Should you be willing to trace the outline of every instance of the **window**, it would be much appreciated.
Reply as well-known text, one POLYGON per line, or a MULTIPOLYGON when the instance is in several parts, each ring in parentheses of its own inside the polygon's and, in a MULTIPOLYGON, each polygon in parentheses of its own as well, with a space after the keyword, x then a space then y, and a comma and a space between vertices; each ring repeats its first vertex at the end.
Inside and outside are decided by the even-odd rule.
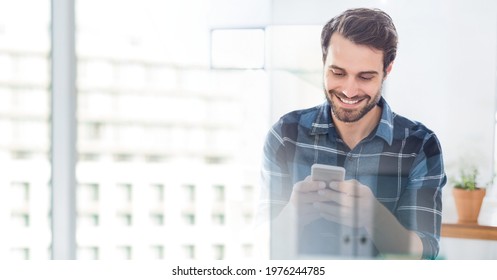
POLYGON ((213 259, 216 260, 223 260, 225 257, 225 249, 224 245, 220 244, 215 244, 217 245, 213 245, 213 259))
POLYGON ((183 193, 186 202, 194 202, 195 200, 195 185, 188 184, 183 186, 183 193))
POLYGON ((224 225, 225 223, 225 215, 221 213, 216 213, 212 215, 212 221, 214 225, 224 225))
POLYGON ((242 187, 244 188, 243 189, 242 198, 245 201, 253 201, 254 199, 254 187, 250 185, 246 185, 242 187))
POLYGON ((13 182, 11 183, 11 187, 10 194, 11 192, 10 202, 12 209, 25 209, 28 207, 29 203, 29 193, 30 187, 28 182, 13 182))
POLYGON ((214 201, 217 202, 224 202, 225 200, 225 187, 222 185, 215 185, 214 187, 213 185, 213 189, 214 201))
POLYGON ((85 212, 78 215, 78 227, 95 227, 99 225, 99 215, 97 214, 89 213, 85 212))
POLYGON ((12 248, 11 251, 11 258, 14 260, 29 260, 30 258, 30 249, 28 248, 12 248))
POLYGON ((183 255, 183 259, 191 259, 189 260, 195 259, 195 246, 193 245, 185 245, 182 247, 183 255))
POLYGON ((118 246, 116 249, 116 255, 117 259, 124 260, 128 260, 132 259, 132 247, 130 246, 118 246))
POLYGON ((128 162, 133 160, 134 156, 129 154, 123 153, 117 153, 119 154, 114 154, 114 160, 117 162, 128 162))
POLYGON ((81 206, 87 204, 85 203, 90 203, 94 204, 99 202, 99 187, 98 183, 90 183, 86 184, 80 184, 78 187, 78 199, 79 197, 78 205, 81 206))
POLYGON ((100 155, 92 153, 82 153, 78 155, 78 161, 82 162, 89 161, 98 161, 100 159, 100 155))
POLYGON ((152 259, 157 259, 155 260, 164 259, 164 246, 160 245, 153 245, 155 246, 151 246, 150 251, 151 251, 152 259))
POLYGON ((264 29, 215 29, 211 31, 211 67, 216 68, 239 69, 262 69, 265 65, 265 34, 264 29))
POLYGON ((163 203, 164 201, 164 197, 165 193, 164 192, 165 188, 163 184, 151 184, 151 199, 152 201, 156 201, 158 203, 163 203))
POLYGON ((116 200, 122 205, 127 205, 131 202, 132 202, 133 197, 132 194, 132 185, 130 184, 125 183, 123 184, 118 184, 117 187, 117 196, 116 200))
POLYGON ((243 218, 243 222, 247 224, 251 224, 253 221, 253 213, 251 212, 246 212, 242 214, 243 218))
POLYGON ((243 257, 248 258, 252 257, 253 255, 253 245, 251 244, 243 244, 242 247, 242 251, 243 257))
POLYGON ((195 223, 195 215, 192 213, 184 213, 182 216, 184 224, 187 225, 194 225, 195 223))
POLYGON ((164 215, 160 213, 151 213, 150 215, 151 221, 153 225, 160 226, 164 225, 164 215))
POLYGON ((16 226, 20 228, 24 228, 29 227, 30 223, 30 215, 28 214, 30 213, 13 211, 11 214, 11 221, 13 226, 16 226))
POLYGON ((84 260, 98 260, 99 258, 99 248, 97 247, 80 247, 82 248, 78 248, 78 258, 84 260))
POLYGON ((99 140, 102 136, 103 131, 102 124, 103 123, 97 122, 93 123, 89 123, 83 128, 87 128, 81 132, 85 134, 81 136, 87 138, 89 141, 94 140, 99 140))
POLYGON ((133 216, 129 213, 119 213, 117 214, 117 218, 118 220, 120 225, 125 226, 131 226, 132 224, 132 220, 133 216))

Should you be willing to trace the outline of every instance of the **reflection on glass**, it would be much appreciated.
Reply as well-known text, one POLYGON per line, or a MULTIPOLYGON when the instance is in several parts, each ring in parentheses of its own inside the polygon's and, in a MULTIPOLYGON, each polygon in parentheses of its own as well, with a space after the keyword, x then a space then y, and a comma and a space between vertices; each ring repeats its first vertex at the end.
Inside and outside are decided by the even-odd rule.
MULTIPOLYGON (((78 257, 90 259, 142 258, 151 246, 163 246, 173 253, 192 247, 186 258, 213 259, 212 254, 195 254, 195 248, 204 242, 197 236, 183 234, 180 229, 186 222, 197 232, 205 232, 206 237, 240 245, 229 256, 246 259, 255 241, 246 229, 254 218, 250 213, 257 196, 261 147, 268 126, 269 106, 269 86, 265 60, 267 29, 212 29, 208 24, 208 4, 202 0, 180 1, 88 1, 76 1, 77 74, 78 104, 77 223, 78 257), (145 242, 138 242, 134 237, 137 230, 146 231, 145 242), (186 204, 183 186, 194 186, 186 195, 186 204), (117 229, 121 237, 114 238, 117 229)), ((0 141, 0 164, 12 171, 0 177, 1 186, 12 186, 0 190, 0 225, 11 230, 0 242, 0 256, 20 258, 41 259, 50 258, 50 164, 48 159, 50 126, 48 121, 50 114, 50 1, 21 0, 0 4, 0 127, 2 134, 0 141)), ((291 75, 290 81, 299 80, 306 81, 291 75)))
POLYGON ((234 30, 228 34, 211 33, 207 21, 209 8, 205 1, 106 1, 87 0, 76 2, 76 18, 78 113, 78 144, 77 180, 79 186, 77 222, 78 248, 97 248, 100 253, 91 255, 101 259, 124 258, 140 259, 144 258, 209 259, 225 257, 219 248, 215 255, 202 248, 214 243, 214 239, 223 240, 216 249, 230 243, 240 244, 231 256, 235 258, 247 258, 241 244, 253 244, 253 236, 245 229, 252 225, 238 222, 244 219, 239 208, 254 201, 258 196, 242 197, 243 186, 256 184, 258 180, 261 148, 267 125, 268 86, 266 73, 262 70, 245 70, 264 67, 264 30, 234 30), (256 61, 240 55, 233 59, 222 52, 223 48, 232 48, 232 38, 241 38, 252 47, 256 61), (239 63, 233 70, 210 69, 210 59, 223 63, 231 61, 239 63), (215 50, 211 48, 210 35, 214 38, 215 50))

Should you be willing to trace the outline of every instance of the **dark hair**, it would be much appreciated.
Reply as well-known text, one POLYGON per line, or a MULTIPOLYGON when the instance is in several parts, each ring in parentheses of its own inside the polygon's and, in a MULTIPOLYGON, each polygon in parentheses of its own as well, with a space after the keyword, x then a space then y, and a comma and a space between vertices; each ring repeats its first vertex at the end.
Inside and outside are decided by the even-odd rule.
POLYGON ((383 70, 386 74, 386 69, 396 56, 398 38, 396 29, 390 16, 384 12, 378 9, 373 9, 359 8, 357 9, 350 9, 333 18, 327 23, 323 27, 321 35, 321 41, 323 57, 323 63, 325 63, 328 52, 328 48, 332 34, 337 32, 355 44, 368 46, 383 51, 383 70))

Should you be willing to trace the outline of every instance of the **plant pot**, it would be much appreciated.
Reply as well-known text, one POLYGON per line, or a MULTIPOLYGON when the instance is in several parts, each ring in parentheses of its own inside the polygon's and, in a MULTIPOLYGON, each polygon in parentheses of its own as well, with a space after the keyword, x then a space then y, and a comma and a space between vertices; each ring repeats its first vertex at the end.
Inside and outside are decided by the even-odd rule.
POLYGON ((453 191, 453 195, 455 200, 459 223, 477 223, 479 214, 483 199, 486 193, 486 189, 481 188, 474 190, 469 190, 454 188, 453 191))

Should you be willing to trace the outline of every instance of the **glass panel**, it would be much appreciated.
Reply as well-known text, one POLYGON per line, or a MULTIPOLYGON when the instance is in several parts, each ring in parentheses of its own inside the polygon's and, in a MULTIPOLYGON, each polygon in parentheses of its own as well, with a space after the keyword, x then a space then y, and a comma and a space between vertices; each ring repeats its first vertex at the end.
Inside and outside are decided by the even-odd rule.
POLYGON ((319 39, 322 26, 316 25, 300 26, 302 25, 286 26, 282 25, 268 27, 267 32, 271 47, 269 55, 272 86, 271 89, 272 109, 271 122, 274 123, 283 115, 294 110, 312 107, 323 102, 324 98, 322 82, 322 63, 320 41, 319 39))
POLYGON ((100 259, 129 258, 209 259, 224 258, 225 244, 238 244, 229 257, 242 257, 246 255, 242 244, 253 244, 254 240, 244 240, 249 225, 243 223, 245 207, 255 201, 257 195, 242 198, 244 185, 256 186, 259 179, 259 167, 263 141, 268 128, 269 96, 268 76, 264 69, 265 30, 234 29, 222 34, 210 31, 209 20, 210 2, 201 0, 173 1, 146 0, 142 1, 108 1, 87 0, 76 2, 77 34, 78 144, 77 180, 80 187, 78 193, 78 247, 87 259, 97 252, 100 259), (219 51, 241 49, 233 44, 233 38, 243 38, 255 56, 248 60, 245 52, 237 53, 235 58, 219 57, 219 51), (211 61, 230 69, 211 69, 211 61), (215 254, 210 254, 208 248, 213 244, 219 245, 215 254))
POLYGON ((21 0, 19 1, 0 1, 0 8, 0 167, 3 171, 0 177, 0 227, 3 231, 0 240, 0 259, 50 259, 51 232, 49 215, 50 211, 50 163, 49 159, 50 143, 50 41, 50 0, 21 0))

